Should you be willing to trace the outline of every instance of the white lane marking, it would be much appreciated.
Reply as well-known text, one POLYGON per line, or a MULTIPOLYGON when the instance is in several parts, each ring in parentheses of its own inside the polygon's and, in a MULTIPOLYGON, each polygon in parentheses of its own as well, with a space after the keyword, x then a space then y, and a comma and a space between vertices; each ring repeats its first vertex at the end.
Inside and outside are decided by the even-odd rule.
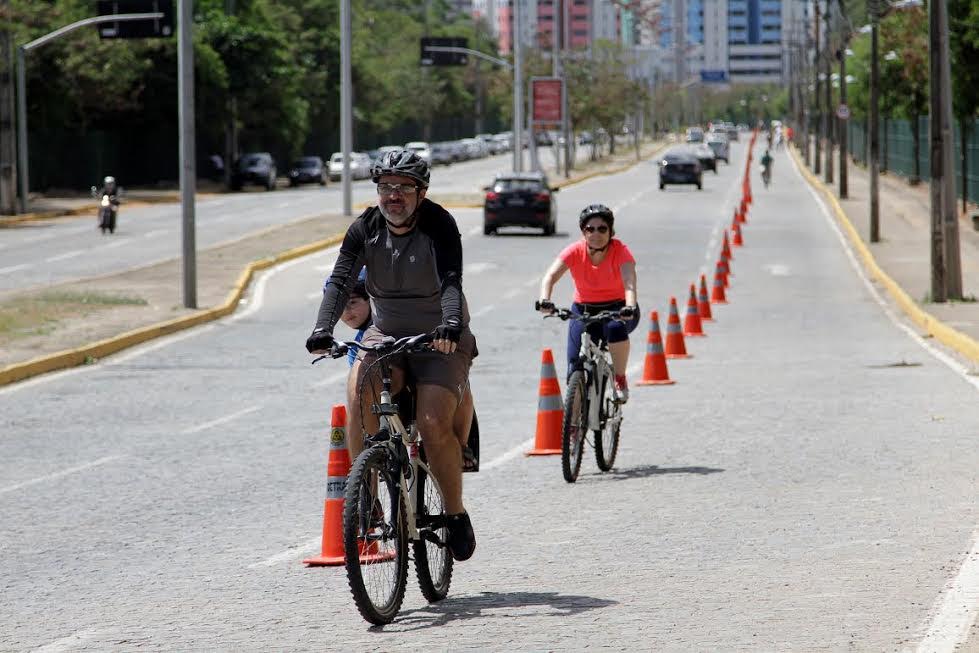
POLYGON ((335 374, 314 383, 312 387, 321 387, 325 386, 332 385, 347 378, 349 370, 345 370, 335 374))
MULTIPOLYGON (((254 285, 250 298, 243 299, 241 303, 248 304, 246 308, 225 319, 232 322, 237 321, 250 316, 262 307, 264 301, 265 289, 269 280, 277 273, 306 262, 306 257, 302 257, 280 264, 262 274, 258 280, 254 285)), ((335 246, 317 253, 315 255, 334 254, 339 251, 339 247, 335 246)))
POLYGON ((470 315, 470 318, 473 319, 480 317, 492 311, 496 307, 493 305, 487 305, 475 312, 470 315))
POLYGON ((289 206, 290 206, 291 202, 287 201, 286 202, 282 202, 277 205, 277 208, 285 208, 289 206))
POLYGON ((320 298, 324 297, 323 296, 323 291, 315 291, 317 292, 307 294, 306 299, 310 300, 320 298))
POLYGON ((151 238, 165 234, 170 231, 167 229, 157 229, 159 230, 154 230, 144 234, 143 238, 151 238))
POLYGON ((100 630, 90 628, 75 633, 69 636, 54 641, 34 650, 34 653, 60 653, 73 649, 94 638, 100 634, 100 630))
POLYGON ((471 263, 464 266, 464 275, 475 275, 495 269, 499 267, 497 264, 488 262, 477 262, 475 263, 471 263))
POLYGON ((120 239, 95 249, 110 249, 122 246, 128 244, 132 239, 120 239))
POLYGON ((513 298, 519 295, 523 291, 522 288, 514 288, 504 293, 503 298, 508 300, 513 298))
POLYGON ((332 263, 324 265, 314 266, 313 267, 314 270, 321 273, 331 272, 334 266, 332 263))
POLYGON ((5 487, 0 489, 0 494, 4 494, 50 480, 54 480, 62 477, 116 460, 122 457, 121 455, 115 455, 102 458, 57 472, 5 487))
POLYGON ((178 333, 155 340, 149 344, 145 345, 139 346, 123 354, 117 355, 105 360, 102 364, 109 367, 121 364, 132 359, 162 348, 183 340, 208 332, 217 328, 212 324, 206 324, 196 328, 178 333))
POLYGON ((539 285, 541 280, 539 277, 537 278, 533 278, 529 280, 523 284, 523 287, 535 287, 539 285))
POLYGON ((74 250, 68 252, 45 259, 46 262, 55 262, 65 260, 79 256, 84 253, 84 250, 74 250))
POLYGON ((533 446, 534 438, 530 438, 514 447, 492 460, 480 466, 481 471, 486 471, 498 467, 515 458, 533 446))
POLYGON ((263 405, 259 405, 253 406, 219 418, 185 429, 181 434, 191 434, 198 433, 211 428, 227 423, 245 415, 255 412, 261 409, 263 405))
POLYGON ((979 605, 979 529, 973 536, 973 545, 955 578, 946 584, 942 594, 939 598, 940 604, 925 636, 916 649, 921 653, 931 653, 937 651, 946 651, 951 653, 968 639, 971 626, 975 622, 979 605))
POLYGON ((482 231, 482 227, 480 226, 476 226, 478 227, 474 227, 467 232, 466 231, 466 236, 472 236, 480 234, 482 231))
MULTIPOLYGON (((925 653, 936 651, 953 651, 965 642, 969 631, 979 612, 979 529, 973 533, 970 548, 957 573, 947 583, 943 591, 936 599, 921 629, 925 636, 916 649, 925 653)), ((915 331, 901 320, 870 280, 852 249, 850 244, 821 197, 803 176, 792 157, 792 165, 801 180, 820 208, 824 218, 838 238, 852 266, 872 297, 890 320, 894 324, 934 357, 951 369, 979 391, 979 378, 969 374, 969 370, 955 359, 930 344, 915 331)))
POLYGON ((762 267, 767 271, 773 276, 790 276, 790 266, 783 264, 767 264, 762 267))
POLYGON ((20 265, 11 266, 3 268, 0 268, 0 274, 4 274, 21 270, 30 268, 33 264, 18 264, 20 265))
POLYGON ((311 553, 315 553, 321 544, 322 537, 316 537, 301 543, 293 547, 259 562, 248 565, 249 570, 264 567, 270 567, 283 562, 286 562, 298 557, 304 556, 311 553))

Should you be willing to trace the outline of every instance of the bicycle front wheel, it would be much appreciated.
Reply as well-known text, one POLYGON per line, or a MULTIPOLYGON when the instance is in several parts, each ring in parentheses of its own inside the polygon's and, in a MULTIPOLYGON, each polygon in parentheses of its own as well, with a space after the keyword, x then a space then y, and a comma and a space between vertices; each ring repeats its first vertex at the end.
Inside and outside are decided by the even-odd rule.
POLYGON ((595 440, 595 452, 597 465, 601 471, 606 472, 611 470, 615 460, 619 444, 620 431, 622 418, 622 407, 614 399, 613 380, 609 376, 606 380, 602 401, 602 413, 600 417, 601 429, 594 432, 595 440))
POLYGON ((400 477, 397 464, 391 460, 390 451, 384 444, 363 451, 352 466, 346 489, 343 519, 343 533, 345 552, 345 563, 350 589, 359 612, 368 621, 374 624, 389 624, 398 613, 405 593, 407 578, 408 536, 406 509, 400 490, 400 477))
POLYGON ((587 383, 584 372, 579 370, 572 373, 568 385, 564 411, 564 416, 562 438, 562 470, 565 480, 569 483, 575 482, 580 469, 588 423, 587 383))
POLYGON ((416 480, 416 522, 420 538, 412 542, 417 577, 422 594, 430 602, 442 601, 448 594, 453 568, 453 560, 447 545, 448 532, 444 499, 440 487, 424 466, 419 465, 416 480))

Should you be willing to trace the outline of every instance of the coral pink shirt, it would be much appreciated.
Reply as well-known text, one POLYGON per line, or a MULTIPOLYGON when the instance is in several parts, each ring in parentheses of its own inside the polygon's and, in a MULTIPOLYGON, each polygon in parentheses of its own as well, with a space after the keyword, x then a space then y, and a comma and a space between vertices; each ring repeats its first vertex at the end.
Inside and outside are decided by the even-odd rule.
POLYGON ((587 253, 587 242, 580 240, 567 247, 558 256, 569 269, 575 285, 574 303, 603 303, 624 300, 625 291, 620 268, 624 263, 635 263, 635 259, 626 245, 612 237, 604 259, 597 266, 592 263, 587 253))

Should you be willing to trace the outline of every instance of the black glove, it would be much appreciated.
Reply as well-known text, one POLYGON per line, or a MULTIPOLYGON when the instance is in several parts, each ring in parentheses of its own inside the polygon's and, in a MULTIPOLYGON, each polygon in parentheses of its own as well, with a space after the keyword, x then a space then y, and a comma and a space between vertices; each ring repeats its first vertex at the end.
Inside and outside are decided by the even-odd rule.
POLYGON ((325 328, 317 327, 308 338, 306 342, 307 351, 311 353, 315 351, 327 351, 331 350, 335 343, 333 335, 325 328))
POLYGON ((539 300, 535 302, 535 310, 540 311, 553 312, 555 308, 554 304, 549 300, 539 300))
POLYGON ((625 306, 619 309, 619 315, 622 319, 627 320, 631 320, 636 316, 638 309, 636 306, 625 306))
POLYGON ((459 342, 462 329, 461 323, 456 318, 450 318, 446 324, 442 324, 437 327, 435 331, 435 340, 448 340, 454 343, 458 343, 459 342))

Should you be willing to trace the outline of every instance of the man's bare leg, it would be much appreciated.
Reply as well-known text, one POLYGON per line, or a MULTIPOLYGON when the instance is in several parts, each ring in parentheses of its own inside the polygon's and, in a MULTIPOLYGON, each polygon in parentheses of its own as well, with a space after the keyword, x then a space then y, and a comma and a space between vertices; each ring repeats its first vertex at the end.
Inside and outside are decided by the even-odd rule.
POLYGON ((447 388, 432 384, 426 384, 417 386, 418 398, 416 410, 416 422, 423 438, 427 458, 444 496, 446 511, 449 515, 465 512, 462 498, 462 463, 460 443, 454 428, 456 414, 460 406, 457 396, 447 388))
POLYGON ((461 447, 467 444, 473 419, 474 409, 473 397, 468 384, 466 389, 455 413, 453 421, 453 431, 461 447))
MULTIPOLYGON (((380 374, 376 367, 370 374, 371 378, 363 383, 361 392, 362 361, 357 360, 351 369, 347 382, 347 444, 351 462, 353 462, 363 449, 364 435, 376 433, 380 427, 378 417, 371 412, 372 404, 379 402, 381 386, 380 374)), ((403 372, 398 368, 392 368, 392 394, 396 394, 403 385, 403 372)))

